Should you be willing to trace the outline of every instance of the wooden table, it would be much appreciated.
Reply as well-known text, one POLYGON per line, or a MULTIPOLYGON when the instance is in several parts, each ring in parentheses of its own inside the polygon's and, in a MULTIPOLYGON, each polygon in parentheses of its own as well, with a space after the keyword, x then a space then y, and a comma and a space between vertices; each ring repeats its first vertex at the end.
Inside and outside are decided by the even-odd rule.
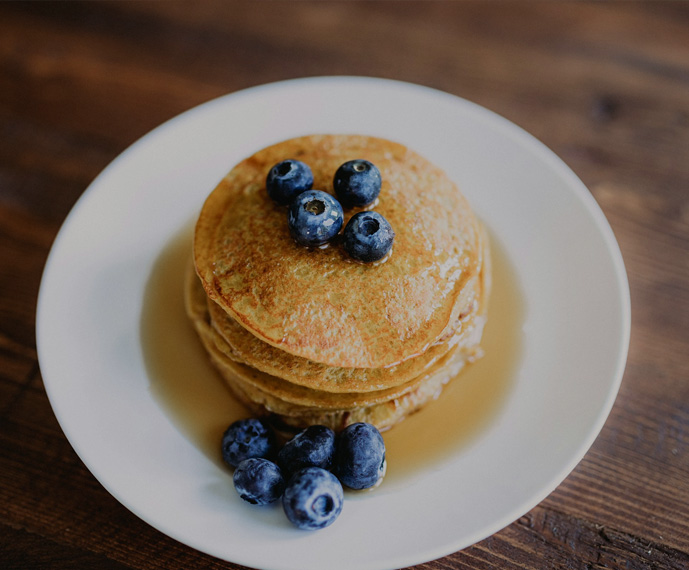
POLYGON ((681 2, 600 3, 406 2, 201 2, 0 3, 0 567, 15 569, 149 569, 238 568, 181 545, 140 521, 106 492, 77 457, 59 427, 46 396, 36 355, 34 322, 40 278, 52 242, 66 214, 94 177, 127 146, 162 122, 199 103, 252 85, 301 76, 345 74, 394 78, 438 88, 479 103, 517 123, 547 144, 579 175, 603 209, 619 241, 631 287, 633 324, 628 362, 620 393, 604 428, 585 458, 553 494, 510 526, 466 550, 418 568, 689 568, 689 177, 689 5, 681 2))

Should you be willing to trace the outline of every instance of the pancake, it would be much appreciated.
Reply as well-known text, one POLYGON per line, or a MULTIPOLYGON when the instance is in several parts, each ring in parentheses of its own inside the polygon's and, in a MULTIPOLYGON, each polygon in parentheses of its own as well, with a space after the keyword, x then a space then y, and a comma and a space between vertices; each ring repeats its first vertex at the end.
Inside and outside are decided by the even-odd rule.
MULTIPOLYGON (((422 355, 443 338, 451 338, 466 308, 462 294, 479 273, 481 261, 480 226, 464 197, 444 172, 402 145, 371 137, 344 135, 320 135, 296 138, 265 148, 234 167, 206 200, 197 223, 194 242, 195 267, 208 297, 232 319, 261 341, 291 355, 332 368, 386 369, 422 355), (348 159, 363 158, 375 164, 381 172, 383 183, 376 210, 390 222, 396 233, 392 254, 385 263, 364 265, 352 261, 338 244, 322 249, 308 249, 295 244, 288 232, 285 209, 271 202, 265 189, 265 178, 270 166, 287 158, 296 158, 309 164, 314 174, 314 187, 334 194, 331 183, 336 169, 348 159)), ((346 212, 345 221, 356 210, 346 212)))
MULTIPOLYGON (((385 368, 345 368, 333 367, 292 355, 262 341, 231 318, 214 302, 207 300, 212 324, 229 346, 229 356, 235 360, 302 386, 329 392, 358 392, 377 391, 405 383, 417 377, 445 355, 447 351, 457 346, 470 346, 477 341, 469 333, 477 327, 473 320, 478 314, 485 321, 487 292, 489 285, 490 269, 484 270, 489 262, 487 238, 482 230, 480 237, 481 241, 481 254, 479 274, 469 281, 459 300, 464 308, 453 328, 452 334, 439 340, 421 355, 407 360, 398 365, 385 368)), ((207 301, 195 282, 194 287, 201 302, 207 301)))
MULTIPOLYGON (((461 340, 454 342, 449 350, 415 377, 394 387, 373 391, 356 392, 356 391, 334 393, 300 386, 242 363, 221 335, 213 328, 204 293, 193 272, 189 271, 185 287, 186 293, 185 303, 187 311, 208 351, 212 352, 214 362, 225 378, 237 383, 250 386, 258 392, 272 396, 283 403, 323 410, 349 410, 359 407, 367 407, 397 398, 416 389, 439 371, 452 367, 453 362, 470 360, 476 357, 485 319, 482 314, 465 317, 462 328, 463 332, 461 340)), ((245 388, 248 393, 252 390, 245 388)))
POLYGON ((372 392, 400 385, 416 377, 444 357, 447 352, 458 345, 468 341, 467 328, 471 326, 473 318, 478 313, 481 284, 478 276, 469 281, 463 300, 466 310, 459 315, 452 334, 431 346, 426 352, 394 366, 385 368, 343 368, 330 366, 290 354, 264 342, 241 326, 224 312, 216 303, 208 300, 208 308, 213 326, 231 350, 231 355, 233 359, 272 375, 278 376, 293 383, 319 390, 338 393, 355 392, 372 392))
POLYGON ((445 384, 460 372, 466 361, 459 358, 452 361, 454 367, 447 367, 440 370, 426 380, 400 396, 375 404, 342 409, 325 409, 307 406, 300 406, 285 402, 242 381, 241 377, 233 376, 231 372, 225 371, 223 376, 233 393, 255 414, 261 416, 268 414, 272 421, 293 431, 298 431, 312 425, 325 425, 338 432, 354 422, 366 422, 375 425, 381 432, 389 429, 439 396, 445 384))
MULTIPOLYGON (((453 183, 438 168, 402 145, 371 137, 319 135, 288 140, 260 151, 235 166, 205 201, 196 226, 193 257, 185 284, 185 308, 208 355, 231 391, 254 415, 270 417, 281 429, 296 430, 315 424, 326 425, 337 431, 359 420, 387 429, 434 398, 464 366, 482 355, 480 343, 486 316, 491 277, 489 245, 485 231, 453 183), (287 158, 297 158, 311 166, 316 188, 332 193, 333 174, 343 162, 359 157, 371 161, 380 169, 384 181, 378 201, 371 207, 389 220, 397 233, 392 254, 381 263, 361 264, 348 258, 337 238, 326 248, 310 249, 297 245, 288 234, 286 209, 271 202, 265 188, 265 178, 270 166, 287 158)), ((360 208, 345 212, 345 222, 360 208)))
POLYGON ((433 399, 439 396, 444 385, 460 372, 464 365, 480 355, 480 350, 475 343, 470 347, 454 347, 437 363, 419 377, 401 387, 376 392, 339 394, 318 391, 295 385, 236 362, 227 356, 223 339, 214 330, 210 323, 210 316, 203 298, 203 291, 193 278, 187 281, 185 304, 189 315, 209 356, 235 397, 257 416, 269 416, 275 425, 287 433, 300 430, 311 425, 325 425, 338 432, 351 423, 362 421, 374 424, 380 430, 388 429, 433 399))

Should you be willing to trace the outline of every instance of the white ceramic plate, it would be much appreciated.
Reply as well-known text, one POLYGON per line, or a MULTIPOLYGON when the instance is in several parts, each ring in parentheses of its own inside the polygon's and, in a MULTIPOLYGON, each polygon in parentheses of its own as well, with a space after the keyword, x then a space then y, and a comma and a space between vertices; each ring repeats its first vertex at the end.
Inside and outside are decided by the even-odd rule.
POLYGON ((342 77, 301 79, 252 88, 203 104, 160 126, 124 152, 93 182, 69 215, 54 244, 44 274, 38 303, 37 342, 43 378, 55 414, 73 447, 98 480, 130 510, 162 532, 194 548, 226 560, 261 569, 377 569, 400 568, 444 556, 491 535, 533 508, 567 476, 595 440, 613 404, 625 366, 630 326, 629 286, 618 247, 605 217, 584 185, 551 151, 515 125, 475 104, 428 88, 387 80, 342 77), (196 214, 207 194, 233 164, 262 147, 289 137, 319 132, 372 134, 405 143, 445 169, 456 181, 511 259, 526 300, 523 354, 509 396, 492 424, 443 468, 433 469, 393 492, 368 494, 364 500, 349 500, 340 518, 328 529, 312 533, 292 529, 278 509, 255 511, 227 489, 227 473, 176 425, 156 394, 144 360, 140 330, 146 285, 160 252, 196 214))

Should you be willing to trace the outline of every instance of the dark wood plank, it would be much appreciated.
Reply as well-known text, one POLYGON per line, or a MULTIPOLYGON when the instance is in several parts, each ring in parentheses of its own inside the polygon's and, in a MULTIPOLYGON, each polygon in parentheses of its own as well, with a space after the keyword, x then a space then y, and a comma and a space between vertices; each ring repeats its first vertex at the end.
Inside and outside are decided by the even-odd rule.
POLYGON ((5 567, 15 570, 38 568, 49 570, 71 570, 75 568, 87 569, 118 570, 127 570, 129 566, 115 562, 104 556, 95 555, 78 548, 70 548, 63 544, 52 542, 38 535, 32 534, 24 530, 3 527, 3 531, 0 535, 0 550, 5 567))

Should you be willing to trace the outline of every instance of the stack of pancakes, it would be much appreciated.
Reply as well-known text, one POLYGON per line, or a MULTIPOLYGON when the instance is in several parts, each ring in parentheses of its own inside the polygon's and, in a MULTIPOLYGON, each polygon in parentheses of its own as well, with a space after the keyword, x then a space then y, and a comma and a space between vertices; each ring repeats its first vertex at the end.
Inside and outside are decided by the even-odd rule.
MULTIPOLYGON (((408 148, 379 138, 349 135, 319 135, 295 138, 267 147, 235 166, 208 197, 199 216, 194 237, 194 263, 186 278, 186 309, 212 361, 236 396, 256 415, 267 415, 284 428, 299 429, 312 424, 324 424, 337 431, 352 423, 365 420, 384 430, 439 395, 443 387, 464 365, 481 355, 479 344, 484 326, 490 278, 488 245, 485 233, 463 196, 442 171, 408 148), (373 208, 390 222, 396 234, 391 255, 381 263, 365 264, 351 260, 336 239, 326 247, 311 249, 295 244, 288 231, 286 208, 270 201, 265 186, 266 175, 273 165, 291 157, 309 165, 314 175, 314 188, 334 194, 333 177, 338 167, 348 160, 364 158, 377 166, 382 174, 382 190, 373 208)), ((358 209, 345 212, 345 223, 358 209)))

